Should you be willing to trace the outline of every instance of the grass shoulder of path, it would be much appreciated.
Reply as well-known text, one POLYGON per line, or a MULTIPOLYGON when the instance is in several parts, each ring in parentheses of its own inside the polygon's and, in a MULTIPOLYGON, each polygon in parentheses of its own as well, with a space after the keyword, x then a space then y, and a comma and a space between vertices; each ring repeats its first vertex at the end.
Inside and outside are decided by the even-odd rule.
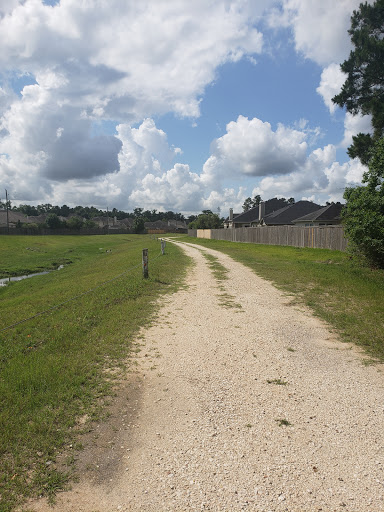
POLYGON ((114 383, 110 368, 124 370, 124 362, 140 329, 152 321, 157 308, 157 298, 176 289, 182 282, 189 260, 180 249, 172 244, 167 244, 165 255, 161 254, 160 243, 149 236, 131 235, 98 236, 1 236, 0 275, 15 275, 55 268, 61 264, 65 265, 62 270, 12 283, 0 290, 0 512, 8 512, 27 497, 41 495, 53 496, 71 477, 71 464, 64 468, 56 466, 56 459, 69 445, 81 447, 77 435, 89 428, 89 423, 80 427, 77 419, 87 417, 90 423, 101 415, 105 398, 111 393, 114 383), (142 279, 142 248, 149 248, 149 279, 142 279), (9 329, 5 328, 35 315, 40 315, 9 329), (63 306, 49 310, 53 306, 65 302, 63 306))
POLYGON ((310 307, 315 314, 326 321, 337 330, 342 339, 363 347, 370 357, 384 361, 384 271, 371 269, 359 265, 351 259, 347 253, 322 249, 315 249, 239 243, 185 237, 183 241, 199 244, 225 253, 249 267, 260 276, 273 282, 275 286, 295 296, 295 301, 303 303, 310 307))

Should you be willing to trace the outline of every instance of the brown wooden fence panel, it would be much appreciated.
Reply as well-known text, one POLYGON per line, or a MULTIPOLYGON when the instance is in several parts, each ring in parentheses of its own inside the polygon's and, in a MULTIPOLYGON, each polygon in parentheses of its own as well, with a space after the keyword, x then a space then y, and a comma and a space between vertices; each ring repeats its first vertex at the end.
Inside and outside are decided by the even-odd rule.
POLYGON ((207 230, 189 230, 188 234, 193 237, 206 238, 236 242, 260 244, 329 249, 334 250, 345 251, 347 247, 347 239, 345 238, 343 226, 334 226, 302 227, 285 225, 287 226, 266 226, 250 228, 217 229, 207 230))

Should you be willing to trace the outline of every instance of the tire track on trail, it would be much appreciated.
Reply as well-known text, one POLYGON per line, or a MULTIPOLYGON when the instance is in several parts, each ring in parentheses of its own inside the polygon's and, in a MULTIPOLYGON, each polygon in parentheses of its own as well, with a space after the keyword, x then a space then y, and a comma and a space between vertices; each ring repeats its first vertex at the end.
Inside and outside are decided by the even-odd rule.
MULTIPOLYGON (((156 322, 144 332, 136 368, 118 392, 110 422, 97 427, 82 456, 83 473, 71 491, 59 494, 53 510, 58 512, 171 511, 265 511, 308 512, 329 511, 374 512, 384 511, 384 458, 383 399, 384 379, 380 367, 364 367, 357 349, 338 340, 325 324, 311 315, 305 308, 292 305, 290 298, 243 266, 222 253, 194 245, 172 241, 182 247, 195 262, 187 277, 187 287, 164 299, 156 322), (226 279, 218 280, 210 265, 207 254, 225 268, 226 279)), ((33 511, 52 511, 44 499, 28 504, 33 511)))

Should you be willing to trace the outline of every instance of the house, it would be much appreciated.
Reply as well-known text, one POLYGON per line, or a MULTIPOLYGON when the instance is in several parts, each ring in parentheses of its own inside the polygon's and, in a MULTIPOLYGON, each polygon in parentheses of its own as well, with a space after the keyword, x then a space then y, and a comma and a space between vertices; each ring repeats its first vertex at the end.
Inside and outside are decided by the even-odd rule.
POLYGON ((133 229, 134 223, 134 219, 129 217, 122 219, 119 221, 122 228, 125 229, 133 229))
POLYGON ((223 223, 223 225, 225 229, 235 227, 233 224, 234 219, 243 214, 238 213, 234 213, 232 208, 231 207, 229 213, 229 217, 227 217, 223 223))
MULTIPOLYGON (((252 208, 247 211, 240 214, 234 214, 232 209, 230 209, 230 215, 224 222, 224 228, 252 227, 259 225, 263 225, 263 219, 275 212, 284 210, 303 202, 288 204, 285 199, 272 198, 264 202, 260 202, 256 207, 252 208)), ((299 206, 296 210, 301 211, 299 206)), ((316 205, 318 209, 321 206, 316 205)), ((309 213, 310 209, 306 212, 309 213)))
POLYGON ((123 228, 123 229, 127 226, 124 226, 120 225, 121 221, 117 220, 116 216, 96 216, 90 219, 96 223, 97 227, 102 228, 117 229, 123 228))
MULTIPOLYGON (((8 222, 9 228, 15 228, 19 224, 31 224, 36 222, 34 217, 29 217, 22 213, 10 210, 8 210, 8 222)), ((0 213, 0 227, 7 227, 7 211, 3 209, 0 213)))
POLYGON ((146 229, 152 231, 156 231, 167 232, 168 228, 168 222, 160 220, 156 220, 158 221, 148 222, 144 222, 146 223, 144 225, 146 229))
POLYGON ((337 225, 341 224, 341 213, 344 205, 339 202, 333 203, 308 214, 293 220, 292 223, 298 226, 322 226, 337 225))
POLYGON ((187 232, 187 225, 184 221, 180 221, 172 219, 167 221, 158 220, 153 222, 146 222, 144 227, 148 230, 153 231, 160 231, 165 233, 170 231, 173 232, 178 231, 183 232, 187 232))
POLYGON ((171 219, 173 220, 168 220, 168 226, 174 229, 178 230, 182 230, 183 232, 187 232, 188 228, 187 223, 184 221, 177 220, 171 219))
POLYGON ((261 225, 266 226, 293 225, 292 221, 300 217, 307 215, 316 211, 322 208, 321 206, 315 203, 308 201, 303 200, 290 204, 271 213, 267 214, 261 216, 261 220, 257 223, 251 223, 251 226, 261 225))

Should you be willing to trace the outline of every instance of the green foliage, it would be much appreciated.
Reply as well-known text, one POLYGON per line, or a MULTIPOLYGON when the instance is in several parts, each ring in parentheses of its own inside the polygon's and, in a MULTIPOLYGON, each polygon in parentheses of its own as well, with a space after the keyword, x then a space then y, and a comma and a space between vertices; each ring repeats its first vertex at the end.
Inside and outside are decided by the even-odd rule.
POLYGON ((81 218, 77 217, 70 217, 66 222, 66 227, 70 229, 74 229, 78 230, 83 227, 83 221, 81 218))
POLYGON ((199 215, 196 220, 192 221, 189 225, 189 229, 217 229, 222 225, 222 221, 218 215, 213 213, 207 210, 205 212, 199 215))
POLYGON ((380 268, 384 268, 384 136, 375 145, 371 153, 371 158, 369 162, 369 170, 364 174, 363 181, 366 185, 346 189, 344 195, 346 201, 346 205, 343 212, 346 234, 352 251, 366 259, 369 264, 380 268))
POLYGON ((258 205, 262 200, 260 195, 256 195, 253 199, 250 197, 246 198, 246 199, 243 204, 243 211, 245 212, 253 208, 258 205))
MULTIPOLYGON (((291 197, 287 199, 283 197, 281 198, 275 198, 268 199, 265 203, 267 207, 268 205, 269 211, 274 211, 287 205, 295 203, 295 198, 291 197)), ((244 202, 243 205, 243 211, 245 212, 259 205, 262 200, 260 195, 256 195, 252 200, 249 196, 244 202)))
POLYGON ((145 221, 143 217, 139 216, 135 218, 134 223, 133 229, 136 234, 144 233, 145 231, 145 221))
MULTIPOLYGON (((105 217, 108 211, 95 208, 94 206, 77 206, 71 209, 68 205, 56 206, 49 204, 45 204, 36 206, 23 204, 21 205, 12 207, 12 211, 17 211, 29 216, 37 216, 43 214, 55 214, 56 216, 67 217, 71 215, 75 215, 91 222, 94 217, 105 217)), ((142 208, 135 208, 132 214, 127 212, 114 208, 108 213, 119 220, 130 217, 131 218, 142 217, 145 222, 154 222, 158 220, 174 220, 185 221, 183 214, 171 211, 162 212, 155 209, 151 210, 145 210, 142 208)), ((6 209, 6 203, 0 200, 0 209, 6 209)), ((8 201, 9 208, 11 208, 11 202, 8 201)), ((91 223, 86 227, 92 227, 91 223)))
POLYGON ((92 229, 97 228, 97 224, 93 221, 90 219, 86 219, 88 220, 84 221, 83 227, 90 229, 92 229))
POLYGON ((62 227, 62 223, 58 216, 54 213, 50 213, 47 217, 45 222, 47 226, 51 229, 58 229, 62 227))
POLYGON ((369 159, 369 151, 375 141, 383 135, 384 129, 384 0, 376 0, 371 6, 367 2, 360 4, 359 10, 353 12, 351 19, 351 27, 349 31, 354 48, 351 52, 349 58, 341 64, 341 70, 348 75, 340 93, 334 97, 332 101, 341 107, 345 107, 347 111, 353 114, 372 115, 372 126, 374 131, 373 138, 368 134, 359 134, 353 138, 353 143, 349 150, 349 156, 354 157, 359 157, 363 164, 367 164, 369 159))

